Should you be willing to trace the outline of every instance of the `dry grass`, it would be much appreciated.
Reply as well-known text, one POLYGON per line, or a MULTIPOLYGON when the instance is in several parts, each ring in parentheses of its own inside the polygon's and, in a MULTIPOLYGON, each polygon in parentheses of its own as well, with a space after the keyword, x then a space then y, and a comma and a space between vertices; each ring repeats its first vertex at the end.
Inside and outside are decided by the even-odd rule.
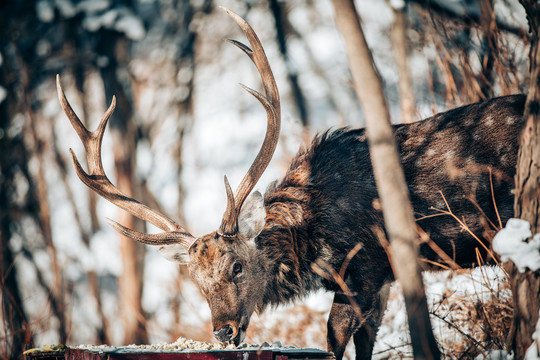
POLYGON ((468 274, 453 275, 449 273, 449 282, 458 277, 458 282, 469 280, 466 288, 455 287, 450 284, 433 305, 431 312, 434 328, 438 329, 439 334, 438 339, 440 347, 443 351, 445 359, 473 359, 492 350, 504 350, 505 338, 508 333, 512 316, 511 293, 507 279, 503 272, 494 268, 478 268, 468 274), (486 272, 491 273, 487 277, 486 272))

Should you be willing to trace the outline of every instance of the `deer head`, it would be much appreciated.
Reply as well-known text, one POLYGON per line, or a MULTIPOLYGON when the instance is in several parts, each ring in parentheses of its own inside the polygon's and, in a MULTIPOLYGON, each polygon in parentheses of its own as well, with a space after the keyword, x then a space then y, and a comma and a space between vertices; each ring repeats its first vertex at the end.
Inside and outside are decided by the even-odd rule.
POLYGON ((140 233, 109 219, 109 223, 121 234, 145 244, 157 246, 161 254, 170 260, 187 263, 191 275, 208 301, 211 311, 215 336, 221 341, 232 341, 237 345, 243 340, 251 315, 261 304, 264 286, 264 269, 257 260, 257 252, 254 240, 264 227, 266 214, 262 195, 258 192, 250 193, 270 162, 278 142, 280 127, 280 104, 278 90, 269 64, 259 39, 248 23, 228 9, 224 9, 242 28, 252 48, 233 40, 228 40, 243 51, 254 63, 262 79, 265 95, 241 85, 262 104, 267 113, 267 130, 261 149, 234 194, 225 176, 227 204, 219 230, 198 238, 193 236, 181 226, 165 215, 125 195, 109 181, 104 171, 101 158, 101 147, 103 135, 108 121, 115 108, 115 97, 101 120, 97 129, 91 132, 86 129, 67 101, 58 76, 57 81, 58 96, 63 109, 84 145, 88 164, 88 174, 83 170, 77 158, 70 148, 72 159, 77 174, 83 183, 112 203, 135 216, 165 231, 157 234, 140 233))

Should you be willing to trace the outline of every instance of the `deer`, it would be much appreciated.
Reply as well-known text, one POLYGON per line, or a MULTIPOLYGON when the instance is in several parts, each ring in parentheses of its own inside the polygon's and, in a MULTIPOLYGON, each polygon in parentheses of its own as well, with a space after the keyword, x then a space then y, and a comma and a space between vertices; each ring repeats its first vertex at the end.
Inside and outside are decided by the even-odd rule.
MULTIPOLYGON (((253 189, 272 158, 279 139, 281 118, 280 98, 275 78, 258 36, 248 23, 232 11, 224 10, 242 29, 251 47, 235 40, 229 40, 249 57, 260 74, 265 94, 241 85, 262 104, 267 114, 267 129, 261 148, 234 193, 225 175, 224 180, 227 202, 219 229, 198 238, 166 215, 127 196, 111 183, 104 171, 101 156, 101 145, 107 123, 115 108, 115 97, 94 132, 88 131, 68 103, 57 74, 57 90, 61 107, 84 145, 88 167, 86 173, 70 148, 72 161, 79 179, 96 193, 127 212, 164 230, 153 234, 139 232, 107 219, 118 232, 141 243, 153 246, 167 259, 187 265, 191 277, 206 299, 210 308, 214 336, 220 341, 239 345, 245 338, 252 314, 264 311, 267 307, 300 300, 313 291, 323 289, 335 293, 327 324, 327 347, 338 360, 342 359, 348 342, 354 340, 356 359, 369 359, 386 304, 389 287, 394 278, 386 250, 380 239, 384 223, 370 160, 368 140, 364 129, 342 128, 327 131, 315 136, 311 144, 299 150, 282 179, 272 182, 263 194, 253 189), (314 269, 320 264, 339 273, 348 293, 337 281, 314 269)), ((424 264, 444 264, 467 268, 478 264, 480 258, 491 259, 489 233, 513 215, 513 185, 520 133, 523 126, 524 95, 509 95, 453 109, 414 123, 392 125, 395 135, 419 232, 429 239, 420 242, 420 256, 424 264), (487 235, 480 238, 471 234, 487 235)))

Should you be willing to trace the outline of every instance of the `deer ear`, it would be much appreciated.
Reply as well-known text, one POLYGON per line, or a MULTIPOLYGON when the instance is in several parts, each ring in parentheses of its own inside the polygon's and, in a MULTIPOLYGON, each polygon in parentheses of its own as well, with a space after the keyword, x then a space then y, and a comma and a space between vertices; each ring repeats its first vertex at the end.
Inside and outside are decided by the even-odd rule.
POLYGON ((157 249, 161 256, 162 256, 168 260, 182 264, 188 264, 190 259, 188 252, 186 248, 180 244, 172 244, 170 245, 163 245, 158 247, 157 249))
POLYGON ((238 218, 238 233, 248 239, 252 239, 259 235, 263 228, 265 223, 266 214, 263 197, 259 191, 255 191, 245 201, 240 211, 238 218))

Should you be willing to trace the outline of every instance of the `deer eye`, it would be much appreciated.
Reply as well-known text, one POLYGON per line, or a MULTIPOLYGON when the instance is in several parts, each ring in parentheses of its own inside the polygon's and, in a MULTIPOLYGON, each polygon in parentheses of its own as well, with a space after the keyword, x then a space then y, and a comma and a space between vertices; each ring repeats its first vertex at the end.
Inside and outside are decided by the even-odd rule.
POLYGON ((235 277, 239 275, 243 271, 242 266, 239 262, 236 262, 233 266, 233 277, 235 277))

